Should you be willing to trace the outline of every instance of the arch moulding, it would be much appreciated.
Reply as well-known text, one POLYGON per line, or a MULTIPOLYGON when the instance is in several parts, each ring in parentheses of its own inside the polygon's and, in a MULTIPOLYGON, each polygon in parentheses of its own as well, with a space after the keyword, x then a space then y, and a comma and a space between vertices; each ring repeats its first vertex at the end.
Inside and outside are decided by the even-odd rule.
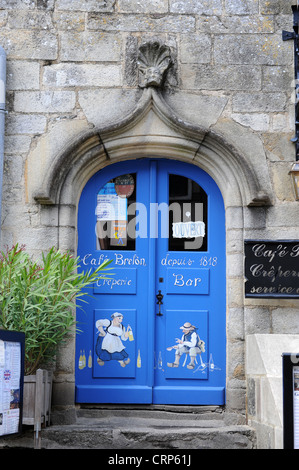
MULTIPOLYGON (((107 165, 123 160, 154 157, 175 159, 191 163, 200 167, 210 175, 218 185, 222 193, 226 207, 231 206, 261 206, 271 204, 272 194, 266 159, 262 146, 258 147, 260 154, 253 152, 249 144, 250 134, 247 130, 247 142, 232 142, 232 127, 224 121, 221 126, 199 127, 180 118, 165 101, 161 92, 154 87, 144 89, 135 109, 123 119, 100 128, 84 129, 70 142, 64 148, 50 156, 39 171, 34 171, 40 152, 35 152, 29 158, 27 168, 29 198, 46 205, 66 204, 77 205, 82 189, 92 175, 107 165)), ((234 139, 240 138, 237 133, 234 139)))

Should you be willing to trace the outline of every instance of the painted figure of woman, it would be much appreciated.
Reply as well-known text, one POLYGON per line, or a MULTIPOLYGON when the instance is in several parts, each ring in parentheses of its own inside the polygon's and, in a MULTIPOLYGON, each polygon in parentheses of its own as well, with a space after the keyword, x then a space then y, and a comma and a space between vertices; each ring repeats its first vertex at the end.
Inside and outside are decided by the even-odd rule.
POLYGON ((106 319, 101 319, 96 321, 96 327, 99 331, 99 335, 97 340, 96 347, 97 361, 100 366, 103 366, 105 362, 112 360, 117 360, 122 367, 125 367, 131 361, 122 342, 128 339, 131 329, 130 325, 127 326, 127 330, 122 324, 123 316, 121 313, 116 312, 111 315, 112 320, 106 319))

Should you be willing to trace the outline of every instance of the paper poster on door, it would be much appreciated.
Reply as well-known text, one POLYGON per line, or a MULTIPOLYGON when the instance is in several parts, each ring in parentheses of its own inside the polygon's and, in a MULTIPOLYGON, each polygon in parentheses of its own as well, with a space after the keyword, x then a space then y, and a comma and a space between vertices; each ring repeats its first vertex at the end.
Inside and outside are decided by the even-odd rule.
POLYGON ((122 309, 117 309, 111 310, 94 310, 94 343, 93 366, 93 376, 96 377, 131 378, 135 377, 135 372, 137 363, 136 350, 136 340, 135 336, 136 330, 136 310, 122 309))
POLYGON ((114 183, 108 183, 103 187, 101 188, 97 195, 97 202, 96 213, 98 221, 109 221, 119 220, 127 221, 127 202, 126 198, 119 197, 115 190, 114 183))
POLYGON ((209 369, 205 366, 209 357, 208 332, 208 321, 209 311, 166 311, 166 349, 164 370, 166 378, 208 379, 208 373, 209 369))

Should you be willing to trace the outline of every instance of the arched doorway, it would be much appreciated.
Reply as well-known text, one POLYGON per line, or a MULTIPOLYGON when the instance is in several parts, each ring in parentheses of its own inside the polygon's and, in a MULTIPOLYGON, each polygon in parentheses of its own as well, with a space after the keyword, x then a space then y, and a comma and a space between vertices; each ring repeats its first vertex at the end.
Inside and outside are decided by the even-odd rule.
POLYGON ((83 403, 225 404, 226 352, 226 280, 225 255, 225 214, 223 200, 219 189, 211 177, 201 169, 190 164, 166 159, 138 159, 110 165, 94 175, 83 188, 78 209, 78 254, 82 261, 82 269, 93 269, 106 259, 112 260, 111 279, 101 280, 93 287, 93 295, 83 314, 79 309, 76 316, 82 332, 76 336, 76 402, 83 403))
MULTIPOLYGON (((197 170, 206 172, 220 189, 224 200, 226 217, 227 301, 226 307, 227 317, 226 385, 227 407, 235 409, 236 377, 240 377, 238 393, 243 396, 244 412, 246 388, 242 367, 235 368, 235 363, 243 365, 245 352, 242 332, 236 331, 236 322, 229 319, 238 315, 237 321, 241 329, 244 313, 243 242, 246 210, 251 207, 269 206, 273 197, 270 179, 264 151, 258 137, 246 128, 225 120, 218 123, 212 129, 209 124, 204 128, 188 123, 176 116, 165 101, 162 94, 153 89, 145 89, 134 111, 105 127, 86 128, 80 133, 64 122, 57 123, 51 134, 45 135, 31 153, 27 163, 27 199, 38 201, 42 206, 41 210, 48 218, 51 213, 53 220, 58 220, 54 233, 57 237, 57 246, 62 249, 68 249, 77 253, 77 210, 82 191, 92 180, 94 175, 101 174, 117 162, 130 161, 135 165, 141 158, 150 158, 155 157, 185 162, 191 166, 193 175, 197 170), (57 141, 62 132, 68 141, 57 149, 57 141), (49 153, 46 161, 45 148, 49 153)), ((70 404, 74 404, 75 373, 78 363, 78 356, 75 361, 74 354, 76 338, 74 334, 68 344, 68 353, 64 357, 64 369, 60 373, 59 389, 63 386, 64 392, 59 394, 70 404)), ((152 304, 156 307, 156 290, 152 288, 152 304)), ((147 372, 151 381, 154 368, 147 372)), ((85 350, 87 367, 89 351, 85 350)), ((96 208, 93 201, 92 212, 96 208)), ((95 401, 99 399, 95 392, 95 401)))

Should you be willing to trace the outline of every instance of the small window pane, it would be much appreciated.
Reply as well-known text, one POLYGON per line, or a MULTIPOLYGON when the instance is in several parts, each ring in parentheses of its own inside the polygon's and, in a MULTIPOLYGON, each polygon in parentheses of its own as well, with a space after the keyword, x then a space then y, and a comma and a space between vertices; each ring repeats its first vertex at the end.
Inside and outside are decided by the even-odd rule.
POLYGON ((96 215, 96 235, 97 249, 106 250, 135 250, 135 225, 129 222, 136 217, 136 174, 130 174, 128 175, 121 175, 107 182, 103 187, 99 189, 97 196, 96 215))
POLYGON ((169 251, 207 251, 207 231, 208 227, 207 216, 207 195, 203 189, 195 182, 188 178, 178 175, 171 174, 169 177, 169 251))

